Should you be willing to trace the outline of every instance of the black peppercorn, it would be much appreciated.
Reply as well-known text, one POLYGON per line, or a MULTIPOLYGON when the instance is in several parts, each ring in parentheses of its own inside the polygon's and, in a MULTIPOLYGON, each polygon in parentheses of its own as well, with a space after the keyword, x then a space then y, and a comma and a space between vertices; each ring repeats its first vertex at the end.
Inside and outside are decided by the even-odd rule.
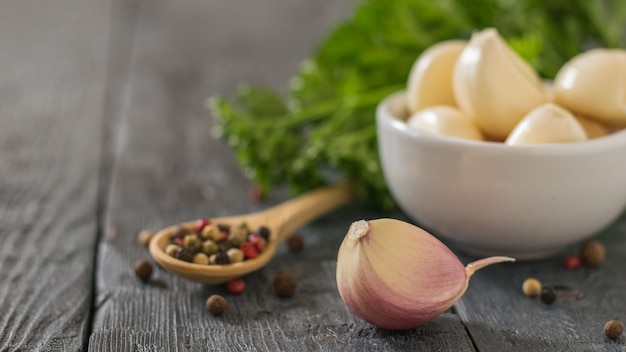
POLYGON ((153 270, 153 266, 152 265, 149 261, 144 259, 139 259, 141 260, 137 260, 134 264, 134 270, 137 277, 141 280, 145 282, 148 281, 151 275, 153 270))
POLYGON ((302 249, 304 245, 304 241, 302 236, 298 234, 294 234, 287 240, 287 244, 290 251, 295 253, 296 252, 300 252, 302 249))
POLYGON ((218 223, 217 226, 219 231, 222 232, 229 232, 230 230, 230 226, 226 224, 220 223, 218 223))
POLYGON ((226 240, 222 240, 217 243, 218 251, 223 252, 227 252, 229 249, 234 248, 235 248, 230 241, 226 240))
POLYGON ((555 292, 553 288, 549 286, 544 286, 541 291, 540 298, 542 302, 549 305, 553 304, 556 300, 556 296, 555 292))
POLYGON ((195 251, 189 248, 185 247, 181 247, 179 251, 176 254, 177 259, 184 260, 182 261, 192 262, 195 255, 195 251))
POLYGON ((219 315, 223 314, 226 310, 228 306, 226 299, 220 295, 214 294, 209 297, 206 302, 205 307, 208 312, 213 315, 219 315))
POLYGON ((297 279, 291 274, 287 272, 283 271, 279 271, 275 276, 273 280, 273 287, 276 295, 280 297, 289 297, 293 296, 297 287, 297 279))
POLYGON ((215 264, 221 265, 226 264, 230 264, 230 258, 226 253, 222 252, 218 252, 215 256, 215 264))
POLYGON ((608 321, 607 321, 603 328, 603 330, 605 334, 608 338, 615 339, 619 338, 623 332, 624 328, 624 327, 622 322, 618 320, 610 320, 608 321))
POLYGON ((269 240, 270 235, 270 231, 267 227, 263 226, 261 226, 256 230, 256 234, 257 233, 267 241, 269 240))

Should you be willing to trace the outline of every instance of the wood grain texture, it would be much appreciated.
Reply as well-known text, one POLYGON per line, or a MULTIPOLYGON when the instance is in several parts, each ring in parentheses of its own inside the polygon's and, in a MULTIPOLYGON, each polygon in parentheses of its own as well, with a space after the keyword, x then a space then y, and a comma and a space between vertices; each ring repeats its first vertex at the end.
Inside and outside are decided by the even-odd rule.
POLYGON ((84 349, 89 331, 97 224, 98 183, 102 137, 102 111, 106 79, 106 60, 110 14, 108 1, 61 0, 52 2, 43 0, 0 1, 0 217, 0 351, 76 351, 84 349))
POLYGON ((449 313, 422 328, 401 332, 389 332, 376 329, 354 317, 340 300, 335 283, 336 250, 351 221, 356 218, 380 216, 356 207, 345 209, 301 229, 307 241, 307 249, 296 256, 282 247, 268 267, 247 277, 247 290, 240 296, 229 295, 223 286, 208 286, 184 281, 159 268, 155 272, 151 282, 145 284, 133 277, 132 264, 136 259, 149 257, 147 250, 136 243, 136 234, 143 228, 158 229, 170 224, 201 217, 222 216, 255 211, 285 199, 284 195, 278 195, 261 203, 253 203, 248 196, 249 184, 235 163, 233 153, 222 141, 211 138, 210 119, 203 107, 204 98, 216 94, 231 95, 237 83, 244 81, 260 83, 283 89, 288 78, 326 30, 351 11, 354 1, 293 1, 289 0, 235 1, 160 1, 143 2, 134 43, 129 91, 121 125, 112 139, 119 142, 106 216, 104 235, 99 247, 95 317, 88 349, 95 351, 228 351, 308 351, 396 351, 401 350, 448 351, 473 351, 472 344, 457 315, 449 313), (287 269, 299 278, 298 294, 291 299, 279 299, 273 295, 270 285, 274 272, 287 269), (225 294, 231 305, 223 317, 212 317, 204 309, 205 300, 213 293, 225 294))
POLYGON ((456 306, 457 310, 479 350, 484 351, 624 351, 626 340, 623 336, 616 340, 607 339, 602 331, 605 322, 612 319, 626 320, 626 285, 623 268, 626 264, 626 216, 618 221, 596 237, 607 246, 607 261, 597 268, 581 268, 571 271, 564 268, 561 262, 565 255, 578 253, 578 246, 573 246, 566 252, 547 260, 490 267, 479 272, 473 277, 468 291, 456 306), (581 290, 584 296, 577 300, 558 300, 552 305, 544 304, 537 299, 525 297, 521 290, 522 282, 529 277, 535 277, 544 283, 560 284, 581 290))

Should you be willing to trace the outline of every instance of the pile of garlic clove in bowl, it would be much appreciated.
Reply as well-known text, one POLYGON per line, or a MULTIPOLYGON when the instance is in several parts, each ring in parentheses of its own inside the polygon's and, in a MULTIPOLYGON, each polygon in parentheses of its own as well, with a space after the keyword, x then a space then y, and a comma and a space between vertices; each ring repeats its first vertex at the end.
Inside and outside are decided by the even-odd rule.
POLYGON ((380 103, 377 110, 377 121, 379 152, 385 178, 392 195, 402 210, 418 224, 438 236, 454 243, 460 249, 475 256, 508 255, 524 261, 548 257, 597 234, 616 220, 626 208, 626 130, 622 130, 626 125, 626 51, 615 49, 594 49, 580 54, 564 64, 553 82, 542 81, 534 69, 513 51, 495 29, 489 28, 473 34, 469 41, 452 40, 436 44, 420 54, 409 74, 406 90, 391 95, 380 103))

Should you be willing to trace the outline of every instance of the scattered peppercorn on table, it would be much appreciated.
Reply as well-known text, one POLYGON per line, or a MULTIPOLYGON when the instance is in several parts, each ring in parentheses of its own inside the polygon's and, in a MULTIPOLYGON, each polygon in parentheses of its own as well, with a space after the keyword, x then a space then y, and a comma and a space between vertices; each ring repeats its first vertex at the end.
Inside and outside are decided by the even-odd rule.
MULTIPOLYGON (((181 279, 154 264, 146 248, 152 232, 179 222, 254 212, 288 199, 286 192, 278 191, 262 199, 252 196, 254 185, 245 178, 226 142, 212 137, 212 120, 204 108, 204 98, 217 94, 232 95, 237 84, 245 80, 285 89, 287 80, 331 27, 352 13, 356 0, 156 1, 102 0, 19 0, 0 3, 0 218, 0 351, 623 351, 626 344, 622 323, 626 316, 626 215, 594 238, 597 242, 578 256, 582 243, 548 260, 493 265, 475 274, 464 296, 448 311, 418 328, 396 331, 375 328, 354 315, 341 300, 335 279, 337 251, 352 221, 388 217, 409 220, 399 211, 373 210, 354 203, 301 228, 292 240, 283 243, 272 261, 261 270, 223 285, 205 285, 181 279)), ((463 264, 476 259, 457 252, 463 264)), ((202 244, 190 237, 189 244, 201 248, 202 244)), ((198 257, 198 262, 211 262, 208 255, 198 257)), ((240 253, 232 250, 230 261, 240 253)))

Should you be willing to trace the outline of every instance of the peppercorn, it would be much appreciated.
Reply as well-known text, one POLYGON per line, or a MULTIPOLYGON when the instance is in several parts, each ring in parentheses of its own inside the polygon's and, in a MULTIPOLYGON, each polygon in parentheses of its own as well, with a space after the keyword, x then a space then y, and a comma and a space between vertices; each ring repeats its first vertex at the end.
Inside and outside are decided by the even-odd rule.
POLYGON ((605 324, 603 329, 606 336, 611 339, 616 339, 620 337, 623 332, 624 327, 621 321, 617 320, 610 320, 605 323, 605 324))
POLYGON ((534 297, 538 296, 541 292, 542 288, 540 281, 534 278, 529 278, 524 281, 522 286, 522 290, 525 295, 529 297, 534 297))
POLYGON ((219 241, 221 238, 220 232, 217 226, 215 226, 211 224, 204 227, 201 233, 201 237, 206 240, 211 240, 215 242, 219 241))
POLYGON ((145 230, 141 230, 138 234, 138 241, 141 245, 146 246, 148 246, 150 241, 154 235, 152 231, 151 230, 143 229, 145 230))
POLYGON ((215 254, 218 250, 218 246, 214 241, 210 240, 207 240, 203 242, 201 247, 202 251, 203 252, 208 255, 210 255, 215 254))
POLYGON ((207 219, 200 219, 196 220, 194 232, 197 234, 201 234, 203 230, 206 226, 211 224, 211 221, 207 219))
POLYGON ((600 242, 596 240, 592 240, 585 243, 581 246, 580 253, 580 257, 583 264, 594 267, 598 266, 604 261, 606 252, 604 245, 600 242))
POLYGON ((183 245, 188 248, 193 249, 196 253, 201 248, 201 244, 200 240, 196 234, 187 234, 189 235, 185 235, 183 241, 183 245))
POLYGON ((242 279, 234 279, 227 282, 227 288, 230 294, 238 295, 244 292, 246 285, 245 286, 245 281, 242 279))
POLYGON ((226 224, 222 223, 218 223, 220 224, 217 224, 217 227, 220 232, 224 232, 228 233, 230 229, 230 226, 226 224))
POLYGON ((249 195, 252 200, 256 202, 260 202, 263 198, 263 192, 260 186, 256 185, 254 185, 250 188, 249 193, 249 195))
POLYGON ((151 263, 147 260, 143 259, 139 259, 141 260, 137 260, 134 264, 134 270, 137 277, 141 280, 145 282, 149 280, 151 275, 153 271, 153 267, 151 263))
POLYGON ((553 288, 549 286, 543 286, 541 290, 540 297, 541 301, 546 304, 550 305, 554 303, 556 300, 556 294, 553 288))
POLYGON ((206 254, 201 252, 196 254, 193 259, 193 263, 198 264, 206 265, 209 264, 209 258, 206 254))
POLYGON ((226 299, 220 295, 214 294, 209 297, 206 302, 205 307, 208 312, 213 315, 222 315, 226 310, 228 306, 228 303, 226 299))
POLYGON ((219 252, 215 254, 215 264, 221 265, 230 264, 230 260, 229 256, 225 253, 223 252, 219 252))
POLYGON ((293 234, 295 235, 290 236, 288 240, 287 241, 288 248, 291 252, 295 253, 301 251, 304 245, 304 240, 302 236, 298 234, 293 234))
POLYGON ((183 238, 184 238, 184 236, 189 234, 191 233, 187 228, 180 226, 174 230, 170 236, 170 239, 183 238))
POLYGON ((248 241, 253 244, 255 249, 260 253, 261 252, 265 249, 266 241, 263 237, 258 234, 254 233, 248 236, 248 241))
POLYGON ((581 260, 579 255, 574 254, 566 256, 563 260, 562 265, 568 270, 573 270, 581 266, 581 260))
POLYGON ((291 274, 285 271, 279 271, 274 277, 273 282, 273 286, 275 294, 280 297, 289 297, 293 296, 296 290, 297 286, 297 279, 291 274))
POLYGON ((178 252, 180 248, 177 244, 169 244, 165 249, 165 253, 170 256, 172 257, 176 257, 178 252))
POLYGON ((241 243, 245 242, 248 236, 248 232, 244 227, 238 226, 233 226, 230 230, 228 236, 228 240, 233 247, 239 247, 241 243))
POLYGON ((249 242, 245 242, 240 245, 240 249, 241 249, 246 259, 252 259, 256 258, 259 254, 259 253, 254 244, 255 243, 249 242))
POLYGON ((264 226, 260 226, 255 232, 263 237, 266 241, 269 241, 270 235, 271 234, 269 228, 268 228, 264 226))
POLYGON ((241 262, 244 260, 244 255, 242 251, 240 249, 236 248, 231 248, 225 253, 229 256, 230 263, 234 263, 241 262))
POLYGON ((176 254, 176 258, 183 261, 192 262, 195 255, 195 251, 192 249, 185 247, 181 247, 176 254))

